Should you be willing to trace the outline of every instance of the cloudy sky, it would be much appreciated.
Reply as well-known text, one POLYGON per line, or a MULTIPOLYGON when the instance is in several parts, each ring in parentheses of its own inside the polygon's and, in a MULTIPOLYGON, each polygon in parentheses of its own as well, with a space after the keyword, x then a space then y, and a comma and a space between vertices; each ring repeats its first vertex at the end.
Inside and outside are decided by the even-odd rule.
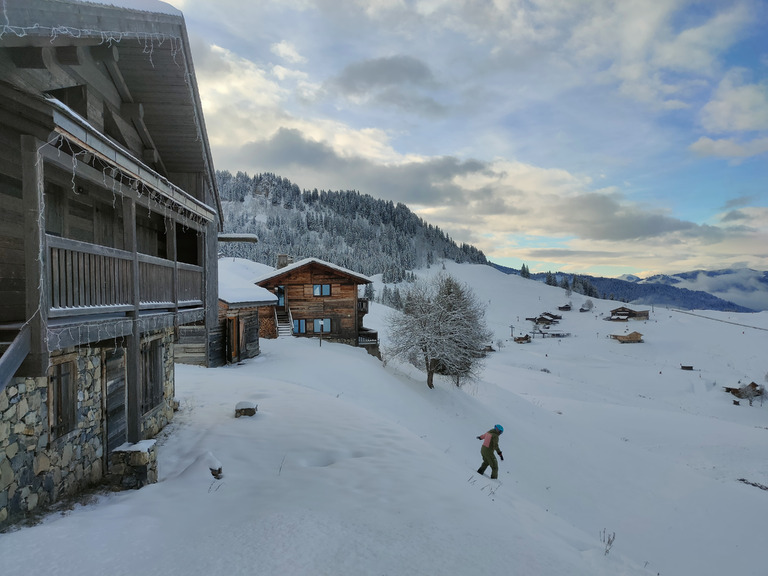
POLYGON ((526 262, 532 271, 559 270, 607 275, 656 273, 739 266, 768 269, 768 1, 588 0, 168 0, 185 15, 216 168, 233 171, 276 173, 307 189, 351 189, 403 204, 456 239, 480 247, 492 261, 515 267, 526 262))

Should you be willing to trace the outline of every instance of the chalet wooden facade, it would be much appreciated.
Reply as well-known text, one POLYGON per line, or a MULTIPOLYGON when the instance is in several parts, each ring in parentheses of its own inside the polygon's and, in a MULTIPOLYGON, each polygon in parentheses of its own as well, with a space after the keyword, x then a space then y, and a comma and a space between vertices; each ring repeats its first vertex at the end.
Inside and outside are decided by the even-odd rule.
POLYGON ((649 319, 649 310, 644 310, 638 311, 624 306, 611 310, 609 319, 616 321, 625 321, 629 319, 641 320, 645 320, 649 319))
POLYGON ((182 13, 159 2, 157 12, 62 0, 27 0, 4 4, 5 25, 0 32, 0 342, 0 520, 2 524, 100 480, 110 471, 110 454, 120 446, 153 437, 173 416, 175 335, 180 326, 195 322, 211 328, 217 325, 216 239, 222 212, 182 13))
POLYGON ((274 315, 274 322, 264 326, 272 332, 262 331, 263 337, 278 337, 281 325, 289 329, 291 334, 300 337, 316 337, 368 348, 373 354, 378 354, 378 332, 363 327, 363 318, 368 312, 369 300, 358 296, 358 286, 371 283, 370 279, 353 271, 313 258, 309 258, 285 266, 268 275, 257 280, 257 284, 273 292, 279 300, 271 311, 265 311, 264 316, 274 315))

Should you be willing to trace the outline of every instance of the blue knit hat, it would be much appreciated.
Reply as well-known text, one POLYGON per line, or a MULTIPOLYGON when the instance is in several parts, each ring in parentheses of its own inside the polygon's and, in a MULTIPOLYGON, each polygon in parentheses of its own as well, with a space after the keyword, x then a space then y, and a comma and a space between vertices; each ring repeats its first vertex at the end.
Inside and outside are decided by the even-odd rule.
POLYGON ((498 424, 497 423, 494 427, 499 433, 503 433, 504 430, 502 425, 498 424))

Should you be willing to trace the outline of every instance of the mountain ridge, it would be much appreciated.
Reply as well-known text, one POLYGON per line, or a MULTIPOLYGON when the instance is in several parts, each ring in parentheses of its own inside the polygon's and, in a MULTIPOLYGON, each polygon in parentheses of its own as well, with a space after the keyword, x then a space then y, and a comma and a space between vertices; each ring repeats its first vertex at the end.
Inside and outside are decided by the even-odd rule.
MULTIPOLYGON (((466 243, 457 243, 445 232, 416 215, 404 204, 381 200, 354 190, 333 191, 301 189, 289 180, 271 173, 264 173, 251 176, 242 172, 217 171, 216 175, 224 213, 224 232, 250 233, 259 236, 258 244, 221 243, 221 255, 245 258, 275 266, 278 254, 287 254, 297 259, 307 257, 321 258, 370 276, 381 273, 385 283, 395 283, 407 280, 414 269, 432 266, 445 259, 461 263, 489 264, 503 271, 519 274, 518 270, 490 263, 482 251, 466 243)), ((756 277, 739 276, 741 291, 723 273, 715 277, 705 277, 701 271, 649 279, 630 276, 626 280, 575 275, 579 280, 573 291, 594 297, 606 297, 641 304, 673 306, 686 309, 707 309, 745 312, 768 309, 768 272, 762 282, 756 277), (697 289, 696 282, 709 278, 715 292, 697 289)), ((546 279, 546 273, 530 274, 533 279, 546 279)), ((572 275, 556 273, 557 283, 572 275)))
MULTIPOLYGON (((582 274, 554 273, 530 273, 531 280, 546 282, 548 275, 559 285, 563 285, 563 279, 571 278, 570 283, 577 277, 578 282, 594 289, 586 291, 586 295, 609 300, 615 300, 631 304, 665 306, 686 309, 703 309, 747 313, 767 308, 754 308, 745 306, 723 298, 704 290, 699 290, 673 285, 680 283, 680 279, 670 284, 645 280, 633 275, 629 275, 635 281, 628 279, 599 277, 582 274)), ((519 270, 491 263, 492 266, 508 274, 520 274, 519 270)))

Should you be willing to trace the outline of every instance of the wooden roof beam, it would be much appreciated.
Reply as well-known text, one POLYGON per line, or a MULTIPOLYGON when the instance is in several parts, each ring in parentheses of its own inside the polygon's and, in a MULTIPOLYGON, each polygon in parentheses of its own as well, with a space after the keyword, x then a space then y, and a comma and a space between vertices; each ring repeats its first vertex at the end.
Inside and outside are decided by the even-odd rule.
POLYGON ((121 114, 125 117, 131 120, 144 146, 143 155, 143 159, 158 170, 158 171, 167 177, 168 173, 158 152, 154 142, 144 121, 144 106, 140 103, 124 103, 121 109, 121 114))
POLYGON ((16 67, 22 69, 43 69, 47 67, 43 55, 43 47, 38 47, 28 46, 26 47, 18 47, 6 48, 8 54, 16 67))
POLYGON ((96 46, 91 48, 91 54, 95 61, 99 61, 104 64, 118 92, 123 103, 133 103, 134 101, 128 86, 118 66, 119 58, 119 52, 116 45, 106 45, 96 46))
POLYGON ((54 48, 56 59, 60 65, 74 66, 78 66, 82 64, 81 53, 76 46, 60 46, 54 48))

